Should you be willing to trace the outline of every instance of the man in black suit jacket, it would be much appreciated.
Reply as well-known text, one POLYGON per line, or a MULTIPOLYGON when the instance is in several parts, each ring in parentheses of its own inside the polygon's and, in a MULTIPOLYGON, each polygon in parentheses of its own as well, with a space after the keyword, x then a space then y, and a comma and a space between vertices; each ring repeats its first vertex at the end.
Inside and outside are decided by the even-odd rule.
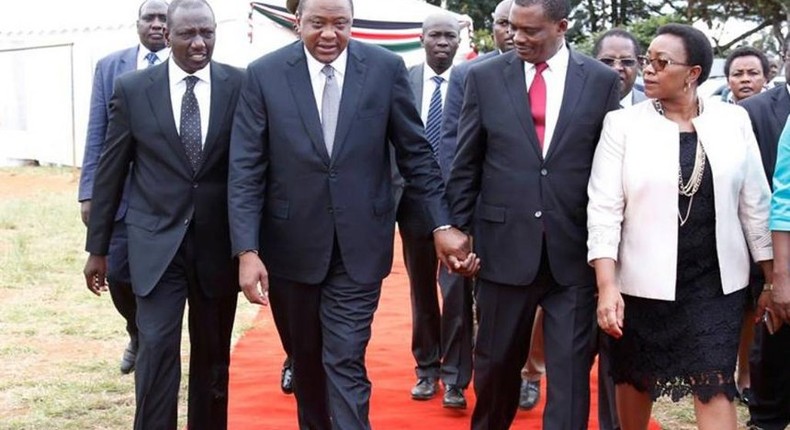
POLYGON ((463 229, 474 232, 476 250, 484 263, 478 277, 479 326, 475 351, 475 390, 478 398, 472 418, 473 429, 507 429, 513 420, 519 399, 519 372, 527 356, 531 328, 538 304, 543 307, 545 353, 548 382, 548 400, 544 414, 544 429, 586 429, 589 411, 592 321, 595 305, 594 273, 586 261, 586 224, 587 186, 593 157, 606 113, 619 107, 619 81, 615 72, 600 62, 572 51, 563 43, 570 6, 564 0, 515 0, 509 18, 516 49, 475 66, 469 72, 460 123, 458 153, 454 159, 447 191, 455 219, 463 229))
POLYGON ((473 273, 478 263, 464 234, 451 227, 439 169, 424 134, 401 58, 380 48, 349 40, 353 17, 351 0, 301 0, 297 10, 297 29, 302 40, 251 62, 234 121, 230 155, 229 204, 233 253, 240 256, 240 284, 248 301, 265 305, 270 298, 276 326, 289 337, 300 428, 317 429, 368 429, 370 386, 363 360, 383 280, 392 266, 395 211, 390 164, 390 143, 394 145, 398 168, 410 185, 408 192, 421 201, 435 241, 438 257, 446 264, 465 273, 473 273))
MULTIPOLYGON (((750 386, 752 395, 749 402, 750 418, 749 424, 761 429, 771 430, 784 429, 790 424, 790 350, 790 327, 784 326, 771 336, 763 324, 755 330, 754 345, 750 354, 750 386)), ((790 114, 790 96, 788 86, 782 85, 746 99, 740 103, 749 114, 754 132, 758 142, 766 175, 771 185, 777 158, 777 148, 780 136, 790 114)), ((761 279, 752 279, 752 283, 762 286, 761 276, 752 270, 752 277, 757 276, 761 279)), ((785 77, 790 81, 790 62, 785 61, 785 77)), ((784 58, 790 58, 790 48, 788 48, 784 58)))
POLYGON ((130 164, 133 171, 126 218, 130 271, 138 308, 139 351, 137 357, 135 430, 176 429, 177 423, 182 315, 186 301, 189 305, 190 356, 188 428, 214 430, 227 428, 228 374, 231 335, 238 293, 237 271, 231 254, 227 207, 228 150, 233 112, 244 77, 236 68, 211 61, 216 25, 212 9, 202 0, 176 0, 169 6, 167 38, 171 46, 171 58, 168 62, 118 78, 112 98, 106 148, 97 167, 86 248, 90 255, 84 271, 88 287, 96 292, 105 288, 106 258, 115 215, 130 164))

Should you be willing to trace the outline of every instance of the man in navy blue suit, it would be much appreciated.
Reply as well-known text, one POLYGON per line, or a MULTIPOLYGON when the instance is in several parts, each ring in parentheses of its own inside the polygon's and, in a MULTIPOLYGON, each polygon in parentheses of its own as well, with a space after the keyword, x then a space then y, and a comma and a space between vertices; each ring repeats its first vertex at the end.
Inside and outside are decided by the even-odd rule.
POLYGON ((421 201, 428 224, 426 235, 433 234, 438 258, 451 268, 463 274, 473 274, 480 263, 471 251, 468 237, 451 226, 438 165, 427 142, 402 58, 383 49, 350 39, 354 8, 351 0, 301 0, 296 13, 300 41, 266 55, 250 64, 235 115, 231 143, 228 197, 233 255, 239 255, 239 285, 251 303, 270 304, 278 331, 289 337, 300 429, 370 429, 369 412, 371 385, 365 369, 365 350, 371 335, 371 324, 380 296, 382 280, 391 271, 393 256, 395 205, 391 172, 390 143, 394 146, 399 170, 409 184, 410 198, 421 201))
MULTIPOLYGON (((162 0, 146 0, 140 5, 137 24, 140 45, 114 52, 99 60, 94 75, 87 136, 79 186, 78 199, 81 204, 81 215, 83 223, 87 226, 90 212, 95 172, 104 146, 109 116, 109 102, 115 79, 122 74, 144 68, 166 61, 169 54, 165 38, 167 3, 162 0)), ((132 290, 127 258, 127 235, 124 220, 127 206, 128 189, 116 214, 108 259, 108 276, 109 291, 114 305, 126 322, 126 328, 130 338, 122 356, 120 370, 124 375, 134 371, 138 343, 135 322, 136 309, 135 298, 132 290)))

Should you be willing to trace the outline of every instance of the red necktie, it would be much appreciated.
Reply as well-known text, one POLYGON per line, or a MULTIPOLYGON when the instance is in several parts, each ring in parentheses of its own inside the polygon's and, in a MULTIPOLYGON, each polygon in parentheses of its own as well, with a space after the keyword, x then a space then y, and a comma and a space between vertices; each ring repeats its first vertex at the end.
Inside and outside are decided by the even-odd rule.
POLYGON ((529 99, 533 120, 541 151, 543 151, 545 130, 546 108, 546 83, 541 73, 548 68, 548 64, 544 62, 535 64, 536 72, 529 90, 529 99))

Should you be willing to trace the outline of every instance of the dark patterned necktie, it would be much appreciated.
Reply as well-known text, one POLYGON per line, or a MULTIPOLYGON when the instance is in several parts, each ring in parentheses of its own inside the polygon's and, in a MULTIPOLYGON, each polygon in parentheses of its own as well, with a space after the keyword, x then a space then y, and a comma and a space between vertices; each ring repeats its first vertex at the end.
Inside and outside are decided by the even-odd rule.
POLYGON ((442 112, 443 107, 442 105, 441 86, 445 79, 440 76, 435 76, 431 78, 436 85, 431 97, 425 126, 425 130, 426 138, 430 144, 434 156, 438 155, 441 126, 442 112))
POLYGON ((158 59, 157 55, 153 52, 149 52, 145 57, 148 63, 148 67, 155 65, 158 59))
POLYGON ((194 88, 199 79, 197 76, 188 76, 184 79, 187 87, 182 99, 180 123, 180 136, 190 162, 194 171, 197 171, 200 164, 202 151, 201 134, 201 125, 200 112, 198 102, 194 92, 194 88))

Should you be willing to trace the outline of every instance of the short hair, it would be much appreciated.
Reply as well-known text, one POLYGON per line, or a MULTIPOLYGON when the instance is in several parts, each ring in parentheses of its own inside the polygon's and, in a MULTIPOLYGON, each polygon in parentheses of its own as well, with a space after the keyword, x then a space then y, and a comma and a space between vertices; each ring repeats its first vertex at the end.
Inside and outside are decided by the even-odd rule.
POLYGON ((541 5, 544 9, 546 16, 554 21, 559 21, 563 19, 567 19, 569 17, 571 8, 569 1, 565 0, 514 0, 514 4, 524 7, 525 6, 541 5))
MULTIPOLYGON (((153 1, 157 1, 155 0, 143 0, 140 4, 138 10, 138 18, 142 18, 142 11, 145 5, 150 2, 153 1)), ((168 1, 164 0, 158 0, 165 4, 165 6, 169 7, 169 5, 168 1)))
MULTIPOLYGON (((308 0, 299 0, 295 11, 301 15, 303 12, 305 6, 308 2, 308 0)), ((346 0, 349 4, 352 15, 353 17, 354 9, 353 0, 346 0)))
POLYGON ((167 19, 168 27, 172 20, 172 15, 180 8, 187 8, 192 9, 204 6, 208 8, 211 13, 213 19, 216 21, 215 15, 213 10, 209 4, 206 0, 175 0, 169 4, 167 12, 167 19))
POLYGON ((713 49, 706 35, 699 30, 689 25, 683 24, 672 23, 661 26, 657 31, 657 35, 671 35, 680 38, 686 52, 686 58, 685 63, 690 66, 700 66, 701 72, 697 81, 697 86, 706 81, 710 74, 713 60, 713 49))
POLYGON ((763 75, 766 75, 769 69, 769 62, 765 54, 761 51, 755 48, 747 46, 736 48, 731 52, 726 59, 724 65, 724 72, 725 76, 729 76, 731 64, 736 58, 745 57, 756 57, 759 59, 762 69, 763 75))
POLYGON ((611 37, 620 37, 631 41, 634 48, 634 57, 641 55, 641 48, 639 42, 633 34, 622 28, 613 28, 600 35, 595 41, 592 51, 592 56, 597 58, 604 40, 611 37))

